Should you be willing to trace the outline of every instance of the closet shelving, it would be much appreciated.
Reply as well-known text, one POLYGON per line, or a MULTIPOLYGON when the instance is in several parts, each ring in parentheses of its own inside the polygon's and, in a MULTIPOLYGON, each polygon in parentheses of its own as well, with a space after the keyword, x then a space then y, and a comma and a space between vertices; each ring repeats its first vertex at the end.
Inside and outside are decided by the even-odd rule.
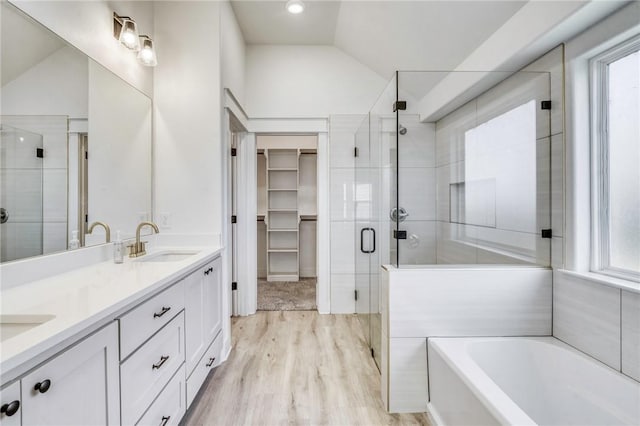
POLYGON ((267 235, 267 281, 299 281, 299 230, 300 216, 298 207, 299 165, 300 149, 265 149, 267 180, 266 178, 267 194, 267 214, 265 220, 267 235))
POLYGON ((258 277, 265 278, 269 281, 297 281, 304 277, 317 277, 316 262, 317 147, 317 135, 257 135, 257 198, 258 206, 257 237, 258 277))

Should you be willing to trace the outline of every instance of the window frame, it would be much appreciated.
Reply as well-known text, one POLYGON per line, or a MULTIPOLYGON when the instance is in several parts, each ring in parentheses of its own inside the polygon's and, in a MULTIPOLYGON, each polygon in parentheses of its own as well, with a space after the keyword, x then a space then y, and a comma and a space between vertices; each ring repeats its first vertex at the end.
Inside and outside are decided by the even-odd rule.
POLYGON ((590 268, 592 272, 637 282, 640 281, 640 271, 636 271, 613 267, 610 263, 609 214, 609 154, 608 121, 609 115, 608 98, 609 65, 629 55, 640 51, 640 35, 637 35, 591 58, 589 62, 591 133, 591 171, 590 175, 591 197, 591 245, 590 268))

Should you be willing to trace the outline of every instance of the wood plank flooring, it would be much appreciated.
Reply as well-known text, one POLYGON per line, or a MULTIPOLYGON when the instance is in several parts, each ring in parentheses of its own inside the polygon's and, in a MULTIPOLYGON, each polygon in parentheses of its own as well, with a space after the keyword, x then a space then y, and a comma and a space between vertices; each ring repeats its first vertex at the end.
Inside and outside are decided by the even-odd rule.
POLYGON ((385 412, 380 396, 380 376, 368 350, 356 315, 320 315, 316 312, 292 311, 262 311, 252 316, 232 319, 232 334, 233 348, 229 359, 214 371, 191 407, 183 423, 191 425, 429 425, 426 414, 389 414, 385 412))

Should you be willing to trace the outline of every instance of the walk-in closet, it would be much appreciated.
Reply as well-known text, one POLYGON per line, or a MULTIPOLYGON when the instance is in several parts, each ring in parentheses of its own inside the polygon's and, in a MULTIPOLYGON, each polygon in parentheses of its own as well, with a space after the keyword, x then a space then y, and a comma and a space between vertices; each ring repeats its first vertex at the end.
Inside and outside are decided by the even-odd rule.
POLYGON ((317 178, 317 135, 258 135, 256 140, 257 154, 257 246, 258 310, 316 310, 316 285, 317 271, 316 264, 317 178))

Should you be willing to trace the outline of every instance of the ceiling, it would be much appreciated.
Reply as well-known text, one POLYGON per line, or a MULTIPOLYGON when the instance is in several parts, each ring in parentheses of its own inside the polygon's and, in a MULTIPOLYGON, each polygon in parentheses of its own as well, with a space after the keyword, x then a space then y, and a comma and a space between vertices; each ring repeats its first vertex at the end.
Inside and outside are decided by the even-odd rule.
POLYGON ((311 0, 305 1, 305 12, 299 15, 291 15, 285 9, 286 1, 233 0, 232 6, 247 44, 316 45, 334 45, 364 64, 386 79, 391 77, 395 70, 451 70, 462 61, 520 9, 527 1, 452 1, 417 1, 378 1, 356 0, 347 1, 311 0))

